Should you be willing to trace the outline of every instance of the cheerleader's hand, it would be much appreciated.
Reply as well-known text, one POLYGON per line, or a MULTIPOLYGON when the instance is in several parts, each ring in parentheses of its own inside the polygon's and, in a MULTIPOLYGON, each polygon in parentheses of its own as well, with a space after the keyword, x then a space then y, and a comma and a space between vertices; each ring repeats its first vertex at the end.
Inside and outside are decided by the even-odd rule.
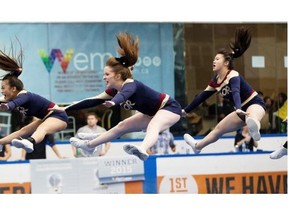
POLYGON ((182 111, 182 117, 187 117, 187 114, 183 108, 182 111))
POLYGON ((53 106, 55 107, 49 108, 48 109, 49 111, 60 112, 65 112, 66 107, 60 107, 57 105, 53 106))
POLYGON ((108 108, 109 108, 115 105, 116 104, 112 101, 106 101, 102 104, 105 106, 108 108))
POLYGON ((236 112, 238 115, 245 115, 245 116, 249 114, 248 112, 244 112, 243 110, 239 109, 237 109, 236 112))
POLYGON ((3 111, 8 111, 9 110, 9 106, 5 103, 1 103, 0 106, 0 110, 3 111))

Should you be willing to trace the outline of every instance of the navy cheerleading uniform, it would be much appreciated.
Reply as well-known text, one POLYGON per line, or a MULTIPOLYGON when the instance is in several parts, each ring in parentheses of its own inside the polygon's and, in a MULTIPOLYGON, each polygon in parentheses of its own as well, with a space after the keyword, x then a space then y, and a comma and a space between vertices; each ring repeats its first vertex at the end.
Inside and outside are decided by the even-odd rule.
POLYGON ((235 109, 240 109, 246 111, 249 106, 253 104, 258 104, 265 109, 264 101, 260 98, 258 94, 238 72, 234 70, 229 70, 221 83, 217 83, 218 75, 215 75, 210 81, 206 89, 197 96, 189 105, 184 108, 185 112, 188 113, 192 111, 196 107, 216 92, 217 92, 224 98, 229 100, 233 105, 235 109))
POLYGON ((18 95, 12 100, 7 102, 6 104, 8 108, 8 110, 12 110, 16 109, 20 111, 24 116, 31 116, 36 117, 43 120, 49 117, 52 117, 57 118, 66 122, 68 122, 68 117, 66 112, 53 112, 48 110, 49 108, 53 108, 56 104, 52 102, 41 96, 34 93, 28 92, 24 90, 23 90, 18 93, 18 95))
POLYGON ((158 92, 145 85, 141 82, 136 80, 131 79, 127 79, 123 84, 121 91, 114 89, 107 89, 102 93, 94 97, 87 98, 69 105, 66 109, 66 111, 70 110, 83 109, 102 104, 105 100, 109 100, 114 101, 115 105, 119 105, 126 110, 136 110, 142 113, 150 116, 154 116, 159 109, 164 109, 172 112, 176 114, 181 115, 181 107, 179 103, 168 95, 167 94, 158 92))

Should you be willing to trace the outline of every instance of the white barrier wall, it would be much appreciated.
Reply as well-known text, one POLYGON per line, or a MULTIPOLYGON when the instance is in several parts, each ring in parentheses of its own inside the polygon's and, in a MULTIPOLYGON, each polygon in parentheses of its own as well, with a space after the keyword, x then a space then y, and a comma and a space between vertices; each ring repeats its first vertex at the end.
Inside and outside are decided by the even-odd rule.
MULTIPOLYGON (((286 140, 285 136, 280 137, 263 137, 259 143, 259 149, 263 150, 263 153, 245 154, 241 154, 225 153, 233 151, 234 138, 223 138, 212 144, 203 150, 201 154, 197 155, 187 155, 192 151, 183 140, 176 140, 177 150, 178 156, 164 156, 156 158, 156 166, 148 167, 156 171, 157 182, 153 183, 147 182, 143 184, 158 185, 158 193, 281 193, 287 191, 287 155, 278 160, 270 160, 268 151, 272 151, 280 147, 286 140)), ((29 161, 17 162, 9 161, 11 162, 0 162, 0 193, 30 193, 31 187, 31 169, 29 161)), ((126 142, 113 142, 110 150, 105 157, 110 158, 128 155, 121 149, 126 142)), ((120 186, 123 193, 141 193, 142 182, 135 182, 139 185, 120 186)), ((69 158, 73 158, 70 144, 64 144, 62 143, 57 145, 63 156, 69 158)), ((57 160, 54 154, 48 146, 47 152, 48 157, 55 166, 58 167, 57 163, 66 163, 67 159, 57 160)), ((14 158, 19 158, 21 150, 13 148, 13 154, 14 158)), ((114 189, 108 187, 100 192, 107 192, 114 189)), ((137 140, 136 145, 141 143, 137 140)))
MULTIPOLYGON (((212 144, 203 149, 201 153, 215 153, 230 152, 234 151, 234 137, 225 137, 212 144)), ((287 138, 284 134, 283 136, 262 137, 259 143, 258 149, 265 151, 272 151, 282 146, 287 138)), ((127 155, 123 150, 123 146, 124 144, 132 142, 137 145, 141 143, 141 141, 128 140, 128 141, 117 141, 112 142, 111 149, 107 152, 106 156, 116 156, 127 155)), ((176 147, 176 153, 181 154, 192 153, 191 148, 187 145, 183 139, 175 139, 176 147)), ((73 158, 73 155, 71 146, 68 142, 66 143, 57 144, 57 148, 58 148, 62 156, 69 158, 73 158)), ((11 146, 12 150, 12 157, 8 160, 10 161, 20 160, 19 159, 21 155, 21 150, 11 146)), ((57 157, 49 146, 47 146, 47 159, 57 159, 57 157)))

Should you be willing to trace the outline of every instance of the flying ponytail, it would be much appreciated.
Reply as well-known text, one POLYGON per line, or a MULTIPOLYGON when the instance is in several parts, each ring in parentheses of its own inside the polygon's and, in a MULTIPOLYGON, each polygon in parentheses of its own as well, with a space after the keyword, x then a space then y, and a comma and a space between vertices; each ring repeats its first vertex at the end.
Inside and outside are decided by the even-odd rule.
MULTIPOLYGON (((1 50, 0 51, 0 69, 1 69, 5 71, 9 74, 17 77, 21 75, 22 71, 22 64, 23 54, 22 49, 21 47, 19 54, 10 56, 1 50)), ((13 45, 11 48, 11 53, 14 54, 13 49, 13 45)))
POLYGON ((229 45, 233 52, 232 53, 233 58, 237 58, 241 56, 249 47, 251 42, 251 30, 247 27, 243 27, 243 26, 237 29, 236 28, 235 37, 235 41, 230 43, 230 45, 229 45))
POLYGON ((231 70, 234 69, 234 59, 239 57, 249 48, 251 41, 251 30, 247 27, 242 27, 244 26, 241 27, 236 29, 235 36, 235 40, 229 44, 229 46, 232 51, 222 48, 218 50, 217 54, 222 54, 224 57, 225 61, 228 61, 229 63, 227 68, 231 70))

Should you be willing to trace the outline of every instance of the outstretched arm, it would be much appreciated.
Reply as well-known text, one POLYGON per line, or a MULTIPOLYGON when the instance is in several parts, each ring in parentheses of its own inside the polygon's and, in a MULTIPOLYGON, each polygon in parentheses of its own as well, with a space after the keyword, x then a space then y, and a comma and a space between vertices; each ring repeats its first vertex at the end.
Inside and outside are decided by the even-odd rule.
POLYGON ((96 98, 98 97, 93 98, 93 97, 91 98, 87 98, 83 100, 73 103, 70 105, 65 107, 64 110, 67 111, 74 110, 78 110, 92 107, 100 105, 106 101, 104 99, 96 98))
POLYGON ((65 111, 74 110, 76 110, 88 108, 100 105, 104 103, 105 101, 110 99, 114 96, 112 90, 107 89, 107 90, 98 95, 94 97, 87 98, 80 101, 74 103, 70 105, 65 108, 65 111))
POLYGON ((111 99, 112 97, 110 94, 111 91, 107 90, 102 93, 94 97, 85 98, 85 99, 78 101, 72 103, 71 105, 63 107, 56 106, 48 110, 59 111, 66 111, 77 110, 94 107, 102 104, 107 100, 111 99))
POLYGON ((207 99, 211 96, 217 91, 215 90, 206 90, 209 88, 207 87, 204 91, 197 95, 189 105, 184 108, 185 113, 189 113, 190 112, 198 106, 207 99))

